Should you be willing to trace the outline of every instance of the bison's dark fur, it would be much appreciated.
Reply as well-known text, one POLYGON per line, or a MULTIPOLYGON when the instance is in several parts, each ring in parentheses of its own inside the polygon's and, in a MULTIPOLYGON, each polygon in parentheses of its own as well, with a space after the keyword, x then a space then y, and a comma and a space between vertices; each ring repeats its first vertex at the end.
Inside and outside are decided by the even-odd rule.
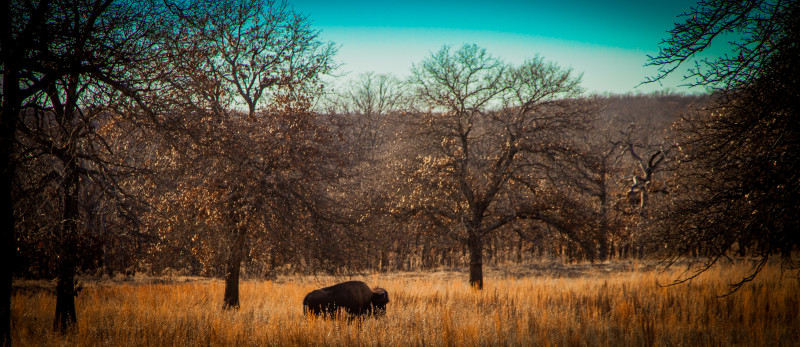
POLYGON ((325 316, 334 314, 340 308, 344 310, 351 316, 371 314, 384 314, 386 305, 389 301, 388 294, 385 289, 380 288, 372 289, 366 284, 360 281, 350 281, 315 290, 307 294, 303 300, 304 310, 306 314, 310 313, 325 316))

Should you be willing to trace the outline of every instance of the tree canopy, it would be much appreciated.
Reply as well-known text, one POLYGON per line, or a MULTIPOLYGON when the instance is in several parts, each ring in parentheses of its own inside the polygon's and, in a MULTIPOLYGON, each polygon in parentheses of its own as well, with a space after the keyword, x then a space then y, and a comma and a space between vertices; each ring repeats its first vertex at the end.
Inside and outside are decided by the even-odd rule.
POLYGON ((732 52, 716 59, 696 61, 687 77, 690 84, 714 89, 711 106, 690 112, 676 125, 679 167, 675 174, 679 192, 671 202, 673 207, 661 216, 661 226, 664 232, 656 237, 659 242, 675 246, 666 248, 672 261, 690 254, 699 266, 689 273, 686 279, 694 277, 733 251, 756 253, 760 259, 748 276, 733 284, 734 289, 753 278, 772 255, 779 255, 788 267, 798 267, 796 250, 800 243, 799 224, 800 178, 797 164, 800 157, 800 115, 795 101, 800 97, 797 86, 800 76, 800 6, 797 1, 703 1, 684 15, 685 21, 676 25, 669 39, 664 41, 659 55, 651 58, 650 64, 659 66, 661 74, 650 80, 655 81, 674 71, 677 66, 690 61, 713 41, 733 37, 732 52))

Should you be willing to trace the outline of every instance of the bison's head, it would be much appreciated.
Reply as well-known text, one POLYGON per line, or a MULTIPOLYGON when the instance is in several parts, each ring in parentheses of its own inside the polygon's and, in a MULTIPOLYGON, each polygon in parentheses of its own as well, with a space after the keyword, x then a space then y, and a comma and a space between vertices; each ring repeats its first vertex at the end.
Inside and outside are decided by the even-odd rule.
POLYGON ((373 292, 372 298, 371 299, 371 303, 374 308, 380 312, 385 312, 386 305, 389 301, 388 292, 384 289, 380 288, 376 288, 373 292))

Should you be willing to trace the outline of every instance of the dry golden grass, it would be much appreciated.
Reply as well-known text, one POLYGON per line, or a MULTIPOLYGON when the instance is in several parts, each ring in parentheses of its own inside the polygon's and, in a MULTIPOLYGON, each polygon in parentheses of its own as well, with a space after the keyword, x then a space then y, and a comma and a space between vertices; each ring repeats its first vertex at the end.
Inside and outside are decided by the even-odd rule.
POLYGON ((488 272, 484 291, 473 291, 466 283, 466 273, 444 272, 376 274, 359 278, 370 284, 388 289, 391 299, 386 316, 353 321, 303 317, 301 301, 306 292, 346 278, 318 277, 281 278, 276 281, 243 281, 241 285, 242 308, 236 312, 221 309, 223 282, 207 280, 176 281, 169 284, 89 282, 77 299, 79 323, 75 331, 65 336, 55 335, 51 330, 55 299, 53 295, 44 291, 19 290, 12 298, 13 339, 16 345, 109 346, 140 345, 150 346, 335 345, 426 345, 468 346, 479 345, 659 346, 686 345, 800 345, 800 284, 795 273, 783 273, 776 264, 765 268, 755 281, 742 287, 736 294, 721 298, 730 282, 741 277, 748 268, 744 265, 731 265, 715 268, 689 284, 669 287, 658 286, 674 279, 680 269, 668 272, 638 270, 635 266, 617 270, 607 264, 598 268, 582 265, 549 272, 546 267, 499 268, 488 272))

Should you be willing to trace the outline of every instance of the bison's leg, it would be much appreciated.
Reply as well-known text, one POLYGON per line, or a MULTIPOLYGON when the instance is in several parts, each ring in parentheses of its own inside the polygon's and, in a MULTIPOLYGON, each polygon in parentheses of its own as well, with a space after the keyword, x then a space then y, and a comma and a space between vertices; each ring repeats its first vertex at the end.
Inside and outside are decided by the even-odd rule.
POLYGON ((326 312, 324 305, 320 304, 314 304, 310 305, 304 305, 304 313, 309 314, 309 313, 315 316, 323 316, 327 313, 326 312))

